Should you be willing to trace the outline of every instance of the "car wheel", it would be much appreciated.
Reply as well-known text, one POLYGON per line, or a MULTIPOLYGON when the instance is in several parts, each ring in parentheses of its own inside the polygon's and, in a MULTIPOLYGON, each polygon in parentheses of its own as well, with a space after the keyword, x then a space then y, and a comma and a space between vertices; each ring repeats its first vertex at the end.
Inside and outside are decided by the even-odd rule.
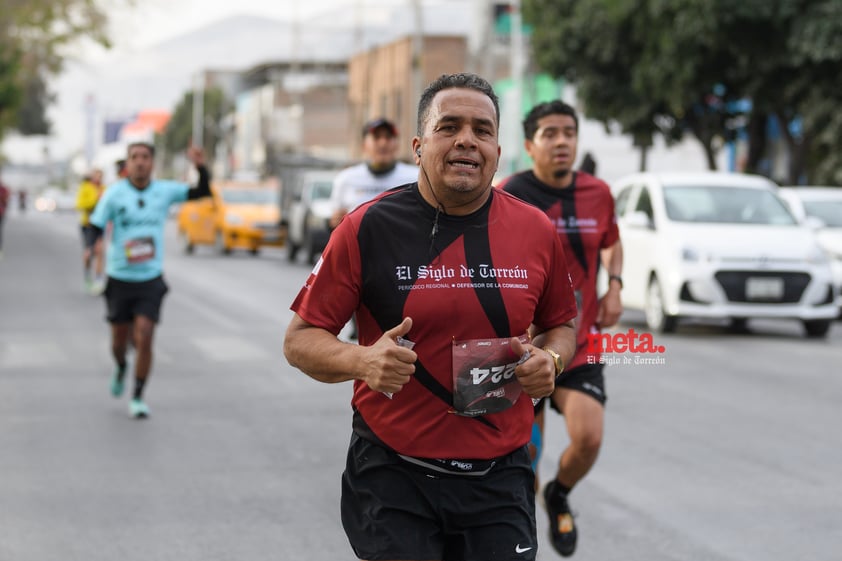
POLYGON ((663 292, 657 277, 653 277, 648 287, 645 311, 646 323, 650 330, 662 333, 670 333, 675 331, 677 326, 677 316, 667 315, 664 309, 664 305, 663 292))
POLYGON ((221 230, 217 232, 215 242, 215 247, 218 253, 225 255, 231 254, 231 249, 226 246, 224 233, 221 230))
POLYGON ((251 248, 250 252, 252 256, 258 256, 260 252, 260 250, 258 247, 255 247, 251 248))
POLYGON ((305 225, 302 234, 302 247, 305 251, 307 263, 311 265, 315 264, 315 249, 312 235, 307 225, 309 222, 310 216, 309 213, 305 218, 305 225))
POLYGON ((191 242, 187 234, 183 231, 179 231, 179 235, 178 237, 180 245, 185 254, 194 254, 195 245, 191 242))
POLYGON ((730 332, 740 334, 749 333, 748 324, 748 318, 742 317, 731 317, 728 328, 730 332))
POLYGON ((310 265, 314 265, 316 262, 316 257, 318 252, 316 251, 314 242, 312 236, 308 233, 305 240, 306 254, 307 261, 310 265))
POLYGON ((807 336, 811 338, 820 338, 826 336, 831 326, 831 320, 805 320, 803 323, 807 336))
POLYGON ((289 261, 295 261, 299 250, 301 246, 295 244, 288 236, 286 241, 287 249, 287 256, 289 261))

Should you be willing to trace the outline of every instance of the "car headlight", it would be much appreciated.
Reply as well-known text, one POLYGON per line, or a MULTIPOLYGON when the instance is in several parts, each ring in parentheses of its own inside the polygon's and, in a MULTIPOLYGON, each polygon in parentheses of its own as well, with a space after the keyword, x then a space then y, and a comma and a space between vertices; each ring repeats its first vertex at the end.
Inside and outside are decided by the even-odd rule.
POLYGON ((236 214, 230 213, 225 214, 225 222, 234 225, 239 225, 243 223, 242 217, 236 214))
POLYGON ((807 262, 811 264, 824 264, 829 262, 829 258, 828 254, 824 249, 817 245, 814 245, 808 253, 806 259, 807 262))

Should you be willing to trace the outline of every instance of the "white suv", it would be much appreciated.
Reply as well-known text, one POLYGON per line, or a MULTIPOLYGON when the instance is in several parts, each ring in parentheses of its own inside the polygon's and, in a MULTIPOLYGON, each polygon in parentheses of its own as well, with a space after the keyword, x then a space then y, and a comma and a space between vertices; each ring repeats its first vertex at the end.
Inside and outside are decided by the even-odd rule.
POLYGON ((778 191, 798 219, 815 230, 818 242, 826 250, 830 257, 840 318, 842 318, 842 188, 809 186, 799 186, 797 187, 783 187, 778 191))
POLYGON ((295 260, 300 250, 305 250, 306 260, 311 265, 316 263, 316 259, 325 247, 330 236, 329 220, 333 212, 333 206, 331 200, 333 180, 337 172, 317 170, 302 172, 298 180, 298 190, 286 214, 288 223, 288 235, 287 240, 288 256, 291 261, 295 260))
POLYGON ((648 327, 663 332, 674 331, 681 317, 730 319, 734 328, 743 329, 750 318, 793 318, 801 320, 809 337, 824 337, 836 315, 829 259, 810 229, 799 223, 776 193, 777 185, 761 176, 712 172, 708 173, 641 173, 625 176, 612 184, 624 252, 624 277, 623 303, 628 308, 644 310, 648 327))

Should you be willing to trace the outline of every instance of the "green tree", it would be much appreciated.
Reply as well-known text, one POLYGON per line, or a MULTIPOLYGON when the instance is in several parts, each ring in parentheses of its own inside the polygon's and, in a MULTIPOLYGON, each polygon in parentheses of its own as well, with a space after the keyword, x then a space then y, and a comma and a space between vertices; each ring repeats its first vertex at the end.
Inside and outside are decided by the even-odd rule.
POLYGON ((638 138, 660 133, 670 142, 690 133, 704 146, 710 168, 714 169, 716 150, 734 135, 735 116, 731 109, 737 100, 750 100, 749 132, 749 168, 755 170, 765 153, 767 119, 777 118, 790 151, 789 181, 794 183, 806 175, 809 180, 838 177, 842 155, 842 116, 832 109, 839 106, 842 65, 842 3, 834 0, 621 0, 524 0, 524 18, 535 26, 533 48, 537 62, 546 71, 574 83, 589 115, 606 123, 616 122, 642 146, 638 138))
POLYGON ((20 71, 20 56, 17 49, 5 48, 0 48, 0 139, 2 139, 2 132, 9 122, 13 117, 12 110, 20 105, 20 100, 22 95, 21 90, 16 80, 12 78, 17 76, 20 71))
MULTIPOLYGON (((169 121, 165 130, 157 142, 165 151, 165 166, 169 166, 171 155, 185 149, 190 143, 193 133, 193 104, 194 92, 186 93, 176 107, 169 121)), ((216 148, 223 135, 220 125, 223 119, 232 109, 232 105, 225 96, 222 90, 214 88, 204 90, 203 104, 204 112, 202 137, 204 150, 209 162, 212 161, 216 148)))
POLYGON ((21 86, 23 96, 17 112, 14 127, 23 134, 49 134, 50 125, 46 116, 47 106, 54 101, 55 97, 48 90, 43 76, 38 73, 27 73, 26 80, 21 86))
POLYGON ((645 154, 659 130, 656 117, 660 112, 657 101, 641 92, 634 84, 632 72, 634 61, 643 56, 642 43, 635 40, 637 22, 633 19, 634 2, 583 2, 576 0, 534 0, 523 4, 525 20, 534 24, 533 49, 538 65, 556 77, 562 77, 576 86, 579 99, 584 101, 589 117, 603 122, 607 128, 614 124, 619 124, 623 132, 631 135, 635 146, 641 147, 641 165, 645 167, 645 154))
MULTIPOLYGON (((0 13, 0 139, 8 128, 14 127, 24 134, 46 133, 50 127, 45 116, 46 107, 53 99, 46 86, 48 77, 57 73, 62 69, 67 47, 82 37, 86 37, 106 47, 111 46, 105 31, 107 18, 103 6, 104 0, 4 0, 0 13)), ((131 4, 134 0, 111 0, 110 4, 121 3, 131 4)))
POLYGON ((538 65, 552 74, 562 76, 575 85, 589 116, 608 124, 617 123, 642 151, 641 170, 646 168, 646 150, 652 143, 654 135, 660 134, 669 145, 681 140, 686 132, 698 139, 706 153, 708 166, 715 170, 716 153, 728 131, 727 124, 733 116, 727 111, 728 101, 734 94, 722 81, 721 65, 725 55, 719 52, 714 32, 716 23, 707 0, 538 0, 525 0, 524 17, 535 25, 533 48, 538 65), (708 53, 707 57, 699 56, 700 51, 708 53))
POLYGON ((784 99, 782 120, 793 114, 801 118, 800 133, 787 138, 791 151, 797 150, 798 157, 791 160, 790 181, 795 184, 802 173, 806 173, 809 182, 817 184, 837 185, 842 186, 842 114, 839 110, 842 105, 842 3, 831 0, 808 2, 801 15, 795 17, 787 41, 788 51, 791 55, 788 75, 782 76, 784 86, 781 93, 784 99))
MULTIPOLYGON (((728 44, 730 60, 735 62, 728 67, 731 81, 742 96, 752 101, 748 171, 758 171, 758 160, 765 156, 766 122, 775 118, 788 149, 789 163, 787 174, 776 179, 794 184, 805 178, 808 182, 824 182, 829 169, 840 169, 839 159, 825 149, 825 158, 816 159, 816 138, 826 138, 828 131, 840 128, 839 117, 821 109, 823 100, 839 100, 839 75, 842 70, 842 5, 832 0, 753 0, 731 6, 727 17, 719 17, 722 36, 734 38, 728 44)), ((842 142, 842 138, 837 135, 836 142, 842 142)))

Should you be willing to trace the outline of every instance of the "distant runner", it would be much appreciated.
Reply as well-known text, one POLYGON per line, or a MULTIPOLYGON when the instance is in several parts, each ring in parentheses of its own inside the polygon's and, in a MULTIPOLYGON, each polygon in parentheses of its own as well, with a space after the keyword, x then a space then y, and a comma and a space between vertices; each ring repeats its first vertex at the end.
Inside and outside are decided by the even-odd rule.
POLYGON ((153 334, 159 319, 161 303, 168 289, 163 277, 163 255, 164 229, 170 204, 210 196, 210 178, 201 149, 195 148, 188 149, 188 157, 194 164, 199 174, 198 184, 193 188, 182 182, 152 179, 155 151, 154 146, 144 143, 132 143, 128 148, 126 167, 127 177, 109 186, 90 218, 90 224, 101 232, 109 222, 113 225, 106 263, 107 283, 104 293, 107 305, 107 318, 111 325, 112 352, 116 365, 111 384, 111 392, 116 397, 122 396, 127 368, 126 354, 130 336, 136 351, 134 394, 128 406, 131 417, 142 418, 149 415, 149 409, 143 399, 143 392, 151 369, 153 334))
POLYGON ((103 268, 103 256, 102 231, 90 225, 90 216, 104 191, 104 187, 102 183, 102 171, 94 168, 89 175, 84 177, 77 192, 76 207, 80 213, 80 225, 83 243, 83 269, 85 286, 88 291, 99 294, 104 287, 103 268))

